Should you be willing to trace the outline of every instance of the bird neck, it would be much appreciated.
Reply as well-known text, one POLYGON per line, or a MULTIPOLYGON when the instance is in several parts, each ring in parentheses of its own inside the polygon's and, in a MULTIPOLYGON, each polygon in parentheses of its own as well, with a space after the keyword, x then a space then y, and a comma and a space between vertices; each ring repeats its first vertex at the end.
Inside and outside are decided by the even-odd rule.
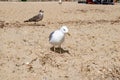
POLYGON ((44 14, 40 12, 39 14, 42 15, 44 14))

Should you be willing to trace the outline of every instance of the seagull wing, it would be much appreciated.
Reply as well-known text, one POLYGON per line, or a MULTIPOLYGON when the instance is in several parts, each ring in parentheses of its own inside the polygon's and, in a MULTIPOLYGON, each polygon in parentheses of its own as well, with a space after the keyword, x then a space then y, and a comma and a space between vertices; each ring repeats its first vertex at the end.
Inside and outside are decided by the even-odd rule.
POLYGON ((39 19, 39 15, 37 15, 29 19, 30 23, 32 21, 37 21, 39 19))
POLYGON ((39 13, 38 15, 34 16, 31 18, 23 22, 37 22, 37 21, 39 18, 39 13))
POLYGON ((49 42, 52 38, 53 33, 54 35, 54 30, 51 34, 50 32, 49 38, 49 42))

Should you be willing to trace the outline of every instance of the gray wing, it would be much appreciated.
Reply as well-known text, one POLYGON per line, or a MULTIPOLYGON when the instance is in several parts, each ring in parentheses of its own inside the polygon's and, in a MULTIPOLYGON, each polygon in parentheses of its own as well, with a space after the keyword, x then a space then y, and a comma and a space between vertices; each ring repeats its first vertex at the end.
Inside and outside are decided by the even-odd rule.
POLYGON ((39 18, 39 14, 29 19, 29 21, 37 21, 39 18))
POLYGON ((49 38, 49 42, 52 38, 53 33, 54 35, 54 30, 51 34, 50 32, 49 38))

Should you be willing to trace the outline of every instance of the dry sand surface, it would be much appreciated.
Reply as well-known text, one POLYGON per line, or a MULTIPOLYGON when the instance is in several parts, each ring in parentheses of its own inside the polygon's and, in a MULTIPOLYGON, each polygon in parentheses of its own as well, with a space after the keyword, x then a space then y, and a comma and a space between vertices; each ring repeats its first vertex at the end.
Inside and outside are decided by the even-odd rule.
POLYGON ((110 5, 97 5, 79 4, 76 2, 66 2, 60 5, 56 2, 23 2, 25 3, 19 2, 0 2, 0 80, 120 80, 120 4, 110 5), (59 28, 63 25, 68 26, 71 36, 66 36, 65 42, 61 45, 63 49, 61 55, 58 50, 54 53, 51 49, 52 45, 49 44, 48 37, 51 32, 59 28), (24 23, 24 19, 25 20, 37 14, 40 9, 44 10, 44 19, 36 24, 32 23, 24 23))

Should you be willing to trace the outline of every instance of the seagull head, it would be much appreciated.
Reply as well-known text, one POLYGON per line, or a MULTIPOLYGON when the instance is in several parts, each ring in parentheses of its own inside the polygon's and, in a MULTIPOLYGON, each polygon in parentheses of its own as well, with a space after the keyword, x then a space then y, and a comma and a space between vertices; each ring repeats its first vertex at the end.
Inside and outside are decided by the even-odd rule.
POLYGON ((42 10, 38 11, 43 13, 45 11, 42 10))
POLYGON ((44 11, 40 10, 39 13, 39 14, 43 15, 44 11))
POLYGON ((60 29, 60 31, 64 33, 65 34, 71 35, 67 32, 69 31, 67 27, 68 26, 62 26, 60 29))

